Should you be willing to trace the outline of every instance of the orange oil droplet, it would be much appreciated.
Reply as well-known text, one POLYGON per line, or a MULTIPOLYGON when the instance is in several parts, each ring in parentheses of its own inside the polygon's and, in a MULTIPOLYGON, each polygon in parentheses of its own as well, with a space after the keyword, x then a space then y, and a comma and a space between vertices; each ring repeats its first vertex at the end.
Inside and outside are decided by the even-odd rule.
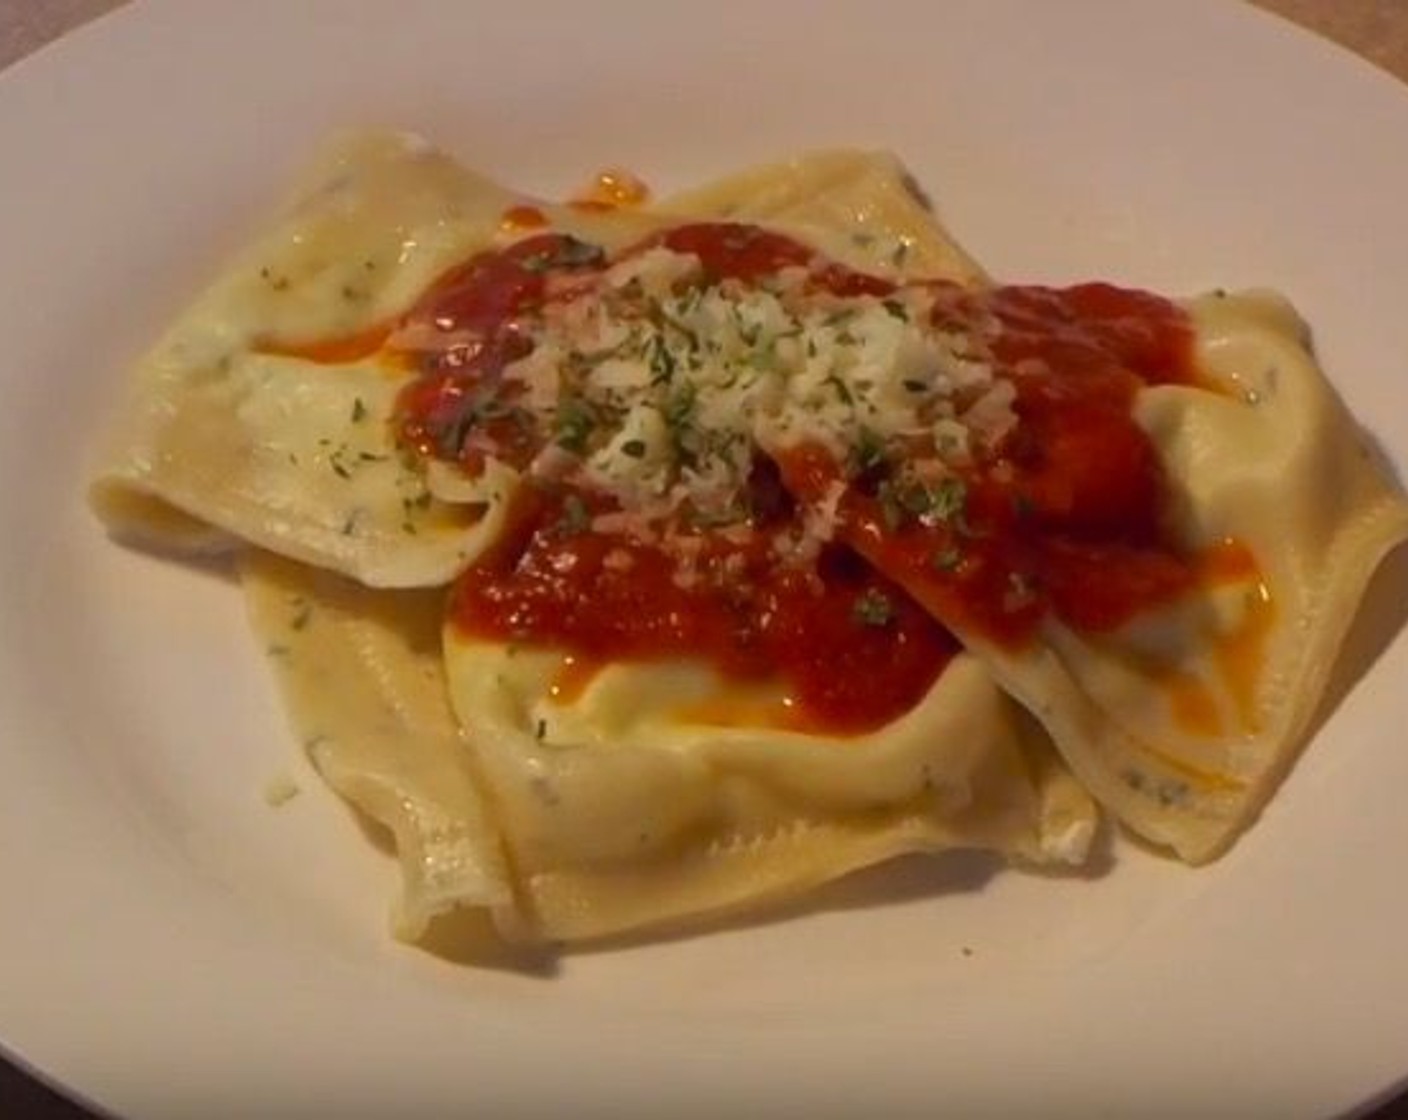
POLYGON ((794 699, 789 696, 758 697, 721 693, 680 705, 671 713, 679 722, 725 728, 769 728, 789 730, 799 730, 804 721, 794 699))
POLYGON ((570 704, 579 699, 587 687, 604 666, 596 660, 573 654, 564 656, 562 662, 549 687, 549 697, 555 702, 561 704, 570 704))
POLYGON ((1236 707, 1242 727, 1250 733, 1258 732, 1260 723, 1256 707, 1256 691, 1261 669, 1265 660, 1266 641, 1275 620, 1276 610, 1269 589, 1263 581, 1259 580, 1249 591, 1246 612, 1240 624, 1214 647, 1214 659, 1236 707))
POLYGON ((356 361, 374 356, 383 348, 391 332, 390 324, 379 324, 364 330, 340 337, 302 342, 288 342, 277 340, 263 340, 255 346, 257 352, 273 356, 291 357, 324 364, 338 364, 356 361))
POLYGON ((568 204, 575 208, 587 211, 601 211, 639 206, 650 198, 650 189, 639 177, 617 168, 601 171, 586 188, 573 196, 568 204))
POLYGON ((500 226, 505 232, 512 232, 542 228, 548 224, 546 215, 537 207, 523 204, 508 208, 501 217, 500 226))
POLYGON ((1223 733, 1223 722, 1215 696, 1209 687, 1192 674, 1177 672, 1168 672, 1161 681, 1174 720, 1181 730, 1198 737, 1213 738, 1223 733))
POLYGON ((1260 578, 1260 570, 1254 556, 1246 545, 1230 538, 1225 538, 1204 549, 1194 560, 1195 571, 1203 586, 1213 586, 1256 579, 1260 578))
POLYGON ((1206 589, 1238 582, 1245 585, 1245 599, 1242 616, 1231 630, 1213 639, 1208 653, 1216 684, 1178 670, 1167 670, 1160 678, 1173 717, 1181 729, 1191 734, 1211 738, 1227 733, 1227 716, 1234 718, 1237 732, 1254 735, 1261 727, 1256 703, 1259 678, 1265 658, 1266 641, 1277 615, 1271 593, 1250 550, 1238 541, 1224 540, 1204 551, 1195 563, 1201 585, 1206 589), (1219 693, 1231 704, 1231 713, 1218 703, 1219 693))

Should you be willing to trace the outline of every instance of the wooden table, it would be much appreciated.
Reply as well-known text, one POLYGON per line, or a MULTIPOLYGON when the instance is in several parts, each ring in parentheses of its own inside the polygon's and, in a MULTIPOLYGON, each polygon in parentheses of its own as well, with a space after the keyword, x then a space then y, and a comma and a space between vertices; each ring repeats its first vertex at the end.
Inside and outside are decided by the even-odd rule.
MULTIPOLYGON (((1258 6, 1280 14, 1351 49, 1408 82, 1408 0, 1250 0, 1258 6)), ((72 29, 122 5, 127 0, 8 0, 8 6, 0 6, 0 69, 72 29)), ((90 1120, 90 1114, 68 1102, 0 1058, 0 1116, 38 1120, 90 1120)), ((1364 1119, 1369 1120, 1408 1120, 1408 1092, 1364 1119)))

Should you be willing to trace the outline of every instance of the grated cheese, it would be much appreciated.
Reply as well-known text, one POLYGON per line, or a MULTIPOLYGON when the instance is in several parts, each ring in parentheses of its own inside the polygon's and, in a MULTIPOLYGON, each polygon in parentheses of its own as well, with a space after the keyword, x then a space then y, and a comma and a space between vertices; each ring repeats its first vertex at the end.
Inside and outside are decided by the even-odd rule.
MULTIPOLYGON (((866 445, 941 477, 969 460, 976 446, 994 446, 1016 426, 1014 385, 995 374, 983 351, 982 333, 936 329, 933 310, 945 291, 914 286, 887 296, 835 294, 816 288, 805 268, 789 267, 750 285, 731 279, 709 283, 696 256, 656 246, 614 264, 588 286, 573 278, 569 297, 550 302, 522 328, 533 343, 531 352, 504 369, 503 378, 546 431, 555 432, 530 467, 531 472, 607 495, 620 512, 594 518, 592 528, 641 536, 653 527, 685 521, 715 527, 748 521, 747 486, 758 455, 808 443, 821 444, 841 463, 853 463, 866 445)), ((807 534, 816 542, 830 539, 840 490, 806 517, 807 534)))

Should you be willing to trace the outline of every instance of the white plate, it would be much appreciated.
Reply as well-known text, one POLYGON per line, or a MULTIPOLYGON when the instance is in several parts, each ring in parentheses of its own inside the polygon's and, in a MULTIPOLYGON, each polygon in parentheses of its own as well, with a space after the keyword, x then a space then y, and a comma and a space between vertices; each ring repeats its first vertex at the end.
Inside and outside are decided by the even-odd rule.
POLYGON ((1408 93, 1369 67, 1231 0, 802 4, 512 3, 153 3, 108 18, 0 77, 0 685, 0 1038, 59 1082, 122 1114, 368 1115, 585 1116, 877 1115, 1331 1115, 1363 1101, 1408 1071, 1408 901, 1400 862, 1408 848, 1408 641, 1401 634, 1408 570, 1395 559, 1356 638, 1358 664, 1379 658, 1330 718, 1265 818, 1227 859, 1196 873, 1124 848, 1107 874, 1082 882, 996 874, 969 860, 905 864, 828 892, 805 910, 704 936, 568 957, 554 973, 469 968, 390 943, 383 931, 392 867, 294 755, 228 581, 121 551, 106 542, 79 500, 87 455, 126 363, 231 247, 314 142, 344 124, 415 127, 500 177, 549 192, 575 186, 600 165, 626 164, 664 189, 813 144, 859 142, 902 152, 966 243, 1001 276, 1055 281, 1097 276, 1169 290, 1269 282, 1289 292, 1312 320, 1330 373, 1400 464, 1407 457, 1408 93), (278 811, 261 799, 267 780, 292 767, 305 793, 278 811))

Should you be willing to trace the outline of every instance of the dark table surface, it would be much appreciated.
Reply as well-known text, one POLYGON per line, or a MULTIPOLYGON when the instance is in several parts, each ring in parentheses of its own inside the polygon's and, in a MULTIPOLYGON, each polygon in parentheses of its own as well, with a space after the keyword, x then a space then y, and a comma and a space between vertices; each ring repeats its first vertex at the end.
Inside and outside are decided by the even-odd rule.
MULTIPOLYGON (((94 1120, 93 1114, 67 1100, 8 1064, 0 1062, 0 1116, 7 1120, 94 1120)), ((1405 1095, 1366 1115, 1364 1120, 1408 1120, 1408 1095, 1405 1095)))

